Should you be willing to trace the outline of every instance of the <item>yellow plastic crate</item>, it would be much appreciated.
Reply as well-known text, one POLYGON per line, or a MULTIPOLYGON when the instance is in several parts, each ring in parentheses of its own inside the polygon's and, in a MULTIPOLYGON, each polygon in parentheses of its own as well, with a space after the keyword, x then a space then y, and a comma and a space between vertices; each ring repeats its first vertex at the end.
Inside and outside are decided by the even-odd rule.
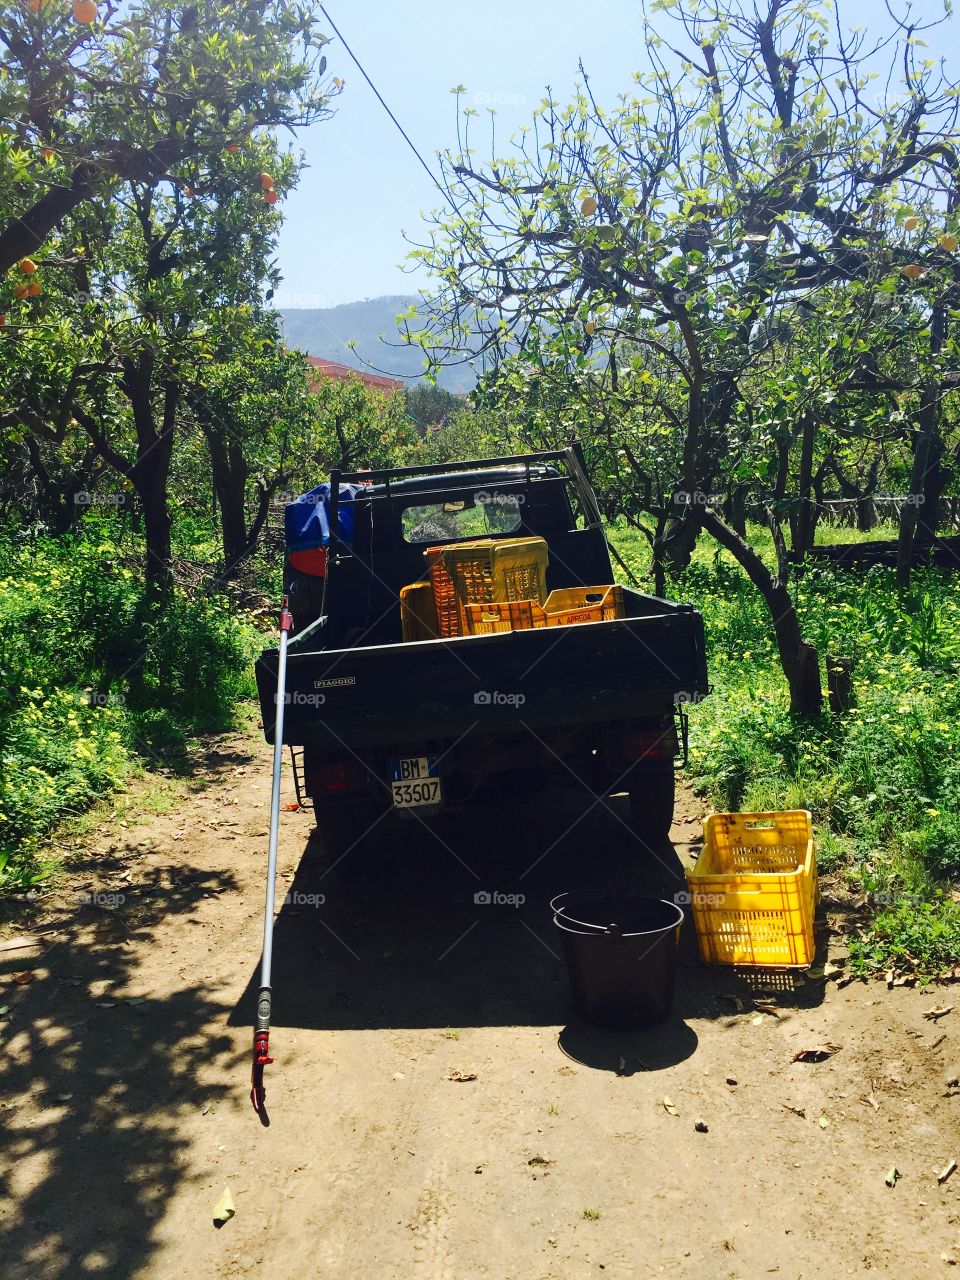
POLYGON ((484 603, 534 600, 541 604, 546 597, 547 544, 543 538, 532 537, 519 539, 482 539, 426 549, 426 554, 434 595, 439 633, 444 636, 468 634, 465 606, 470 603, 484 603))
POLYGON ((622 589, 618 584, 600 586, 559 589, 550 593, 542 605, 532 600, 513 602, 493 602, 482 604, 466 604, 465 609, 466 624, 469 634, 486 634, 523 629, 569 625, 623 617, 622 589))
POLYGON ((432 584, 428 581, 418 581, 402 588, 400 592, 400 604, 402 631, 403 642, 419 641, 437 638, 437 621, 432 584))
POLYGON ((713 814, 706 820, 704 846, 693 870, 687 873, 693 917, 703 960, 711 964, 774 966, 807 966, 814 960, 814 916, 817 898, 817 875, 811 815, 808 811, 713 814))

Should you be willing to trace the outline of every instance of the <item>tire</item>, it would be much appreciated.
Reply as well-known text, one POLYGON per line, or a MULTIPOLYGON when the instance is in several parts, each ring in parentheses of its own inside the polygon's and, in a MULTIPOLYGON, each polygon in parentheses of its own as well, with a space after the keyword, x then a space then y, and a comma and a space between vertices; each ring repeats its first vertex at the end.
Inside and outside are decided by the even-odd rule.
POLYGON ((638 837, 652 844, 661 844, 667 841, 673 819, 676 785, 673 763, 667 766, 638 769, 630 780, 629 792, 632 826, 638 837))
POLYGON ((379 843, 376 838, 376 832, 371 836, 370 832, 374 825, 381 834, 382 823, 377 824, 377 812, 369 801, 349 801, 334 805, 321 804, 314 800, 314 812, 327 867, 344 880, 354 882, 373 873, 377 864, 379 843))

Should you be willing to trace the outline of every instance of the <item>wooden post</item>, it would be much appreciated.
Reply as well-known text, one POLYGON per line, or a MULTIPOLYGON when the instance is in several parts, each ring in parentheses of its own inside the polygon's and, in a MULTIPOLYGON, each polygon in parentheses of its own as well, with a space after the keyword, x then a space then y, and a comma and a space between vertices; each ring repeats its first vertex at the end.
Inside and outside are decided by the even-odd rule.
POLYGON ((853 691, 852 678, 854 663, 852 658, 827 654, 826 659, 826 667, 829 705, 833 714, 840 715, 849 709, 853 702, 853 691))

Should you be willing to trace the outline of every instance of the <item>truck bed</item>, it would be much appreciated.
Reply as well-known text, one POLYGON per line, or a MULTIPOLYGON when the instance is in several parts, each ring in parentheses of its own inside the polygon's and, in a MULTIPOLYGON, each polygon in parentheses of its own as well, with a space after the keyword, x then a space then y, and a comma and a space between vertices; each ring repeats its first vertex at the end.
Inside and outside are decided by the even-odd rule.
MULTIPOLYGON (((653 714, 675 699, 692 700, 708 692, 702 616, 689 605, 676 604, 623 587, 625 618, 556 628, 539 628, 488 635, 338 649, 323 648, 323 620, 289 642, 284 739, 290 745, 318 743, 331 747, 370 747, 426 737, 448 739, 516 730, 519 720, 536 727, 610 721, 653 714)), ((256 672, 265 735, 273 742, 278 651, 273 648, 260 655, 256 672)))

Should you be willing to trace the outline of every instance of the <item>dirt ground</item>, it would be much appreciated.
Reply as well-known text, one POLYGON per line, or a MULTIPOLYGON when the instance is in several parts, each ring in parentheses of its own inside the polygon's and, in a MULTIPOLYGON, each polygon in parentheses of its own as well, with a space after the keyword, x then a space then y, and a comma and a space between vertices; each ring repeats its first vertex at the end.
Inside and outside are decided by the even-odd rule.
MULTIPOLYGON (((326 869, 309 813, 284 811, 275 956, 274 1055, 266 1076, 270 1127, 262 1127, 248 1101, 249 1054, 259 951, 269 789, 269 751, 249 736, 219 739, 199 762, 194 788, 173 812, 96 831, 59 890, 2 928, 2 1123, 0 1127, 0 1275, 54 1280, 83 1277, 426 1277, 435 1280, 696 1276, 697 1280, 948 1274, 960 1261, 960 1171, 938 1186, 938 1176, 960 1152, 960 1090, 946 1083, 960 1073, 960 988, 909 989, 817 978, 776 991, 773 1013, 744 976, 700 966, 691 927, 685 925, 674 1018, 646 1034, 594 1031, 575 1017, 546 901, 562 889, 608 883, 672 894, 695 851, 702 813, 694 796, 681 798, 672 846, 649 854, 630 836, 617 800, 612 814, 559 791, 462 814, 433 838, 415 823, 389 842, 385 875, 360 890, 326 869), (828 1042, 840 1047, 822 1063, 793 1062, 796 1052, 828 1042), (478 890, 526 896, 522 907, 473 901, 478 890), (218 1230, 211 1219, 226 1186, 237 1213, 218 1230), (954 1003, 957 1011, 929 1020, 924 1012, 954 1003), (40 943, 10 947, 23 934, 40 943)), ((842 918, 827 889, 819 962, 842 918)), ((843 961, 835 933, 829 956, 843 961)))

